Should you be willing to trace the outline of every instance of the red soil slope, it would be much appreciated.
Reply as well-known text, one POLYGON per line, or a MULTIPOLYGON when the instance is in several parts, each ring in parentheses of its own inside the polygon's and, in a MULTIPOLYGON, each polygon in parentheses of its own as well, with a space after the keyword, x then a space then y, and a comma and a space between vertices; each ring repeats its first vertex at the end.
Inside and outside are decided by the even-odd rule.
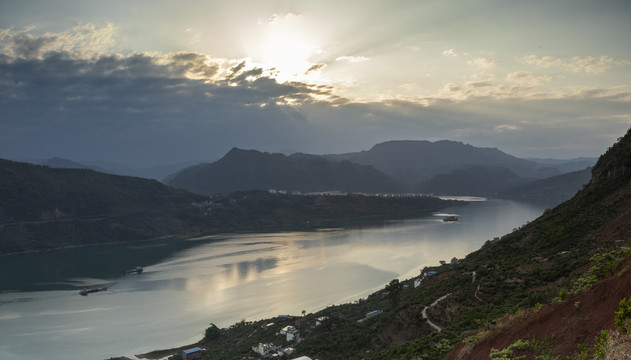
POLYGON ((600 282, 584 293, 572 296, 563 302, 549 305, 544 307, 536 314, 512 327, 487 341, 476 344, 470 352, 466 351, 464 344, 460 343, 445 359, 450 360, 460 359, 483 360, 488 360, 491 349, 504 349, 519 339, 528 340, 534 339, 550 344, 561 358, 577 352, 577 344, 586 344, 589 350, 597 337, 602 330, 613 330, 615 313, 619 308, 620 299, 631 297, 631 265, 631 256, 620 263, 612 275, 600 282))

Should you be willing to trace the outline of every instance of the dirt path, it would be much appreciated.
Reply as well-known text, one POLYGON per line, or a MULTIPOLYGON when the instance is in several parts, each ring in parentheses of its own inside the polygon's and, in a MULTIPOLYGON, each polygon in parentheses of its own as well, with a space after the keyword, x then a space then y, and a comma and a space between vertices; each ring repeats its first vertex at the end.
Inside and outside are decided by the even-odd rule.
POLYGON ((430 320, 427 316, 427 310, 446 298, 452 294, 450 293, 449 293, 436 300, 431 304, 430 305, 423 308, 422 313, 422 317, 427 320, 428 325, 429 325, 437 331, 439 332, 443 329, 442 328, 430 321, 430 320))

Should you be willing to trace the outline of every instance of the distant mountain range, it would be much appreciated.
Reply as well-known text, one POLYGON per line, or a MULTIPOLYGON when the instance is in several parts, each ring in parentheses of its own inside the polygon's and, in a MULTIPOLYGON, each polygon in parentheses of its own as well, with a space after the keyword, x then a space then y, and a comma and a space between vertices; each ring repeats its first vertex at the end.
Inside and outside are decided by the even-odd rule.
MULTIPOLYGON (((496 196, 500 194, 514 194, 511 190, 533 183, 527 190, 536 198, 537 184, 543 186, 542 191, 550 191, 550 186, 536 181, 546 178, 557 176, 577 168, 584 169, 595 163, 596 159, 558 160, 543 160, 539 162, 517 158, 494 148, 480 148, 454 141, 389 141, 376 145, 368 151, 341 154, 317 155, 297 153, 289 156, 234 148, 221 159, 213 163, 198 164, 165 178, 164 182, 171 186, 206 195, 253 189, 275 189, 288 191, 311 192, 335 191, 377 193, 399 193, 410 192, 449 195, 496 196)), ((562 194, 573 194, 588 180, 578 174, 570 174, 555 186, 554 190, 562 194)), ((554 196, 560 199, 568 199, 571 195, 554 196)))
POLYGON ((594 165, 597 158, 579 158, 567 160, 549 159, 521 159, 507 154, 495 148, 481 148, 459 142, 445 140, 433 142, 425 141, 399 140, 376 144, 370 150, 340 154, 315 155, 298 153, 292 155, 272 154, 255 150, 232 149, 223 158, 211 163, 184 163, 135 169, 121 164, 95 161, 84 164, 61 158, 30 160, 27 162, 58 168, 84 168, 106 173, 157 179, 170 186, 205 195, 228 194, 234 191, 275 189, 291 192, 325 192, 404 193, 408 192, 444 195, 460 195, 538 199, 552 199, 556 203, 567 200, 589 180, 587 168, 594 165))
POLYGON ((186 189, 195 193, 210 195, 217 193, 225 194, 241 190, 263 190, 272 189, 303 192, 320 192, 333 191, 379 193, 396 193, 405 189, 390 177, 371 166, 361 165, 348 161, 329 161, 325 157, 300 154, 291 155, 273 154, 252 150, 244 150, 233 148, 222 159, 210 164, 201 164, 184 169, 166 181, 169 186, 186 189))

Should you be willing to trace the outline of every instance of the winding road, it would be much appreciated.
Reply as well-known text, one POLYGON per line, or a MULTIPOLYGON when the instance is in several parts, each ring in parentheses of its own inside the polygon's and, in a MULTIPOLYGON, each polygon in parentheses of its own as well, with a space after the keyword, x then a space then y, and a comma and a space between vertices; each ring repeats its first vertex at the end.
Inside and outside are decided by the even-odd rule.
POLYGON ((422 311, 422 317, 427 320, 428 325, 429 325, 433 328, 439 332, 443 329, 442 328, 430 321, 430 320, 427 316, 427 310, 446 298, 452 294, 450 293, 441 297, 428 306, 424 307, 422 311))

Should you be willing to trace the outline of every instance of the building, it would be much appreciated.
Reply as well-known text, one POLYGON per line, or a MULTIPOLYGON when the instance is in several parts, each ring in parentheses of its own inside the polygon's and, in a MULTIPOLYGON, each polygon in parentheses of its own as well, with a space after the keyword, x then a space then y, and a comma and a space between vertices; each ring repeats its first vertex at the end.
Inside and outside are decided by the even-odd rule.
POLYGON ((379 310, 375 310, 366 314, 366 318, 371 318, 375 316, 379 315, 383 313, 383 311, 379 310))
POLYGON ((198 347, 195 347, 190 349, 184 350, 182 352, 182 360, 189 360, 201 358, 202 353, 202 349, 198 347))
POLYGON ((279 347, 269 343, 259 343, 257 346, 253 346, 252 349, 254 352, 259 354, 262 356, 266 357, 271 355, 275 353, 279 348, 279 347))
POLYGON ((286 335, 286 341, 299 341, 300 339, 300 332, 294 326, 289 325, 280 330, 280 335, 286 335))

